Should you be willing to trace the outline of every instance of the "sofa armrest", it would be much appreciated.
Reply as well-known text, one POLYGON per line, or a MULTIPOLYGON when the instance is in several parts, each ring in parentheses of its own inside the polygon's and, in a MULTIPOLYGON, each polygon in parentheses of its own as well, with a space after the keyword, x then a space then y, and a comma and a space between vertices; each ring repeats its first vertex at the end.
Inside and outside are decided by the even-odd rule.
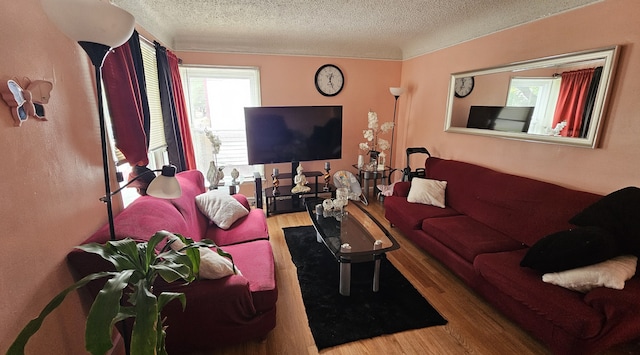
POLYGON ((584 300, 590 306, 601 311, 605 315, 607 319, 614 319, 631 317, 637 319, 638 328, 640 325, 640 277, 635 276, 626 282, 623 290, 619 290, 603 287, 595 288, 586 294, 584 300))
POLYGON ((411 183, 406 181, 400 181, 402 182, 397 182, 394 186, 393 192, 393 196, 403 197, 407 197, 411 186, 411 183))
POLYGON ((246 196, 241 194, 235 194, 231 196, 233 197, 239 202, 248 210, 250 210, 250 206, 248 200, 246 196))

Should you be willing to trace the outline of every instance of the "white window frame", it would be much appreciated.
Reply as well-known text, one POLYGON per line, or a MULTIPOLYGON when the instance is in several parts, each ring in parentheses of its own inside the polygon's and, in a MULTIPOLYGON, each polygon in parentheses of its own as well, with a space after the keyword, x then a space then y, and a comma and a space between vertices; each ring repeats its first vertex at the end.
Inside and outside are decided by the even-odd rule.
POLYGON ((219 136, 222 142, 221 148, 216 158, 218 166, 224 167, 225 179, 229 180, 230 172, 234 168, 240 171, 242 179, 253 179, 253 173, 257 171, 262 175, 264 169, 262 165, 249 166, 247 153, 244 120, 244 106, 261 106, 260 87, 260 70, 256 67, 200 66, 185 65, 180 67, 189 117, 197 169, 206 174, 209 167, 209 162, 213 159, 212 146, 206 137, 205 128, 211 129, 214 134, 219 136), (197 108, 191 103, 195 93, 190 85, 192 79, 200 79, 202 78, 221 81, 228 79, 249 80, 249 97, 240 99, 233 95, 225 96, 227 93, 219 87, 214 89, 215 83, 208 87, 212 90, 218 90, 218 96, 209 92, 205 106, 209 109, 197 108), (216 102, 232 105, 222 109, 214 107, 216 102))
POLYGON ((534 110, 528 132, 532 134, 548 134, 552 128, 553 118, 554 114, 560 87, 560 77, 511 77, 510 82, 506 106, 534 106, 534 110), (514 89, 519 87, 524 87, 537 88, 538 92, 535 102, 520 103, 513 97, 514 89))

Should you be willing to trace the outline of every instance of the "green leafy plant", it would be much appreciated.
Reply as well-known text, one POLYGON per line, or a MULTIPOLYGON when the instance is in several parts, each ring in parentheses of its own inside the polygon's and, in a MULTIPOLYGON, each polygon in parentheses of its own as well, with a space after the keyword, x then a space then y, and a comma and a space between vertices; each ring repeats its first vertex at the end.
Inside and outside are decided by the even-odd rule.
MULTIPOLYGON (((137 243, 131 239, 112 241, 102 244, 92 243, 76 247, 84 251, 97 254, 114 265, 116 271, 112 272, 108 271, 91 274, 81 279, 58 294, 46 305, 37 318, 30 321, 23 329, 9 349, 6 355, 23 355, 27 342, 40 328, 45 318, 60 305, 67 295, 94 280, 104 278, 109 278, 91 306, 86 323, 85 347, 92 355, 104 354, 113 347, 111 342, 113 326, 118 322, 128 318, 135 318, 130 341, 130 351, 131 355, 142 354, 167 354, 165 348, 166 328, 161 317, 161 311, 166 304, 173 300, 179 300, 183 308, 187 305, 184 293, 163 292, 156 296, 153 292, 153 285, 158 275, 168 283, 180 280, 189 283, 196 279, 199 271, 200 259, 199 247, 211 247, 216 245, 211 241, 205 240, 195 243, 190 239, 165 231, 159 231, 151 237, 148 242, 137 243), (175 240, 171 236, 178 236, 187 246, 177 251, 169 247, 175 240), (156 252, 155 248, 164 238, 170 238, 160 253, 156 252)), ((231 255, 217 248, 219 255, 232 259, 231 255)))

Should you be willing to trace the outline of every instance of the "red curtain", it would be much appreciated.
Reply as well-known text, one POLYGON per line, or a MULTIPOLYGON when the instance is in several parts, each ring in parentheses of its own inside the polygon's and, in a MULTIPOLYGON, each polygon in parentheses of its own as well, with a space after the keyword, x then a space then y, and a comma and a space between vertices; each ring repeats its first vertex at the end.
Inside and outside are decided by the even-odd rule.
POLYGON ((574 137, 580 137, 584 111, 588 98, 588 93, 594 72, 594 68, 565 72, 561 74, 560 92, 554 115, 553 125, 554 129, 558 123, 566 121, 566 125, 560 133, 561 136, 574 137))
POLYGON ((184 158, 187 170, 196 169, 196 162, 189 122, 187 110, 187 104, 184 95, 179 68, 179 59, 174 53, 169 50, 166 51, 171 77, 171 83, 177 119, 182 139, 184 158))
POLYGON ((141 97, 129 43, 126 43, 112 51, 106 58, 103 64, 102 73, 116 147, 122 152, 128 162, 133 166, 137 165, 146 166, 148 162, 147 148, 148 144, 143 122, 144 117, 141 105, 141 97))

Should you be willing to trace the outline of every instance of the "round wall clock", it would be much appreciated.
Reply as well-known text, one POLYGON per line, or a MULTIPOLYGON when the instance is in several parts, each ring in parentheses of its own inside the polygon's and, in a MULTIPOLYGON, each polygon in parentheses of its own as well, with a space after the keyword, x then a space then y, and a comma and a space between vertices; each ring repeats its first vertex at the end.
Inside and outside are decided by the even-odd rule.
POLYGON ((315 75, 315 84, 316 88, 322 95, 327 96, 335 96, 340 93, 343 88, 344 84, 344 76, 342 72, 336 65, 330 64, 325 64, 318 69, 315 75))
POLYGON ((461 98, 468 96, 472 91, 474 87, 474 77, 464 77, 462 78, 458 78, 455 80, 454 89, 455 96, 461 98))

